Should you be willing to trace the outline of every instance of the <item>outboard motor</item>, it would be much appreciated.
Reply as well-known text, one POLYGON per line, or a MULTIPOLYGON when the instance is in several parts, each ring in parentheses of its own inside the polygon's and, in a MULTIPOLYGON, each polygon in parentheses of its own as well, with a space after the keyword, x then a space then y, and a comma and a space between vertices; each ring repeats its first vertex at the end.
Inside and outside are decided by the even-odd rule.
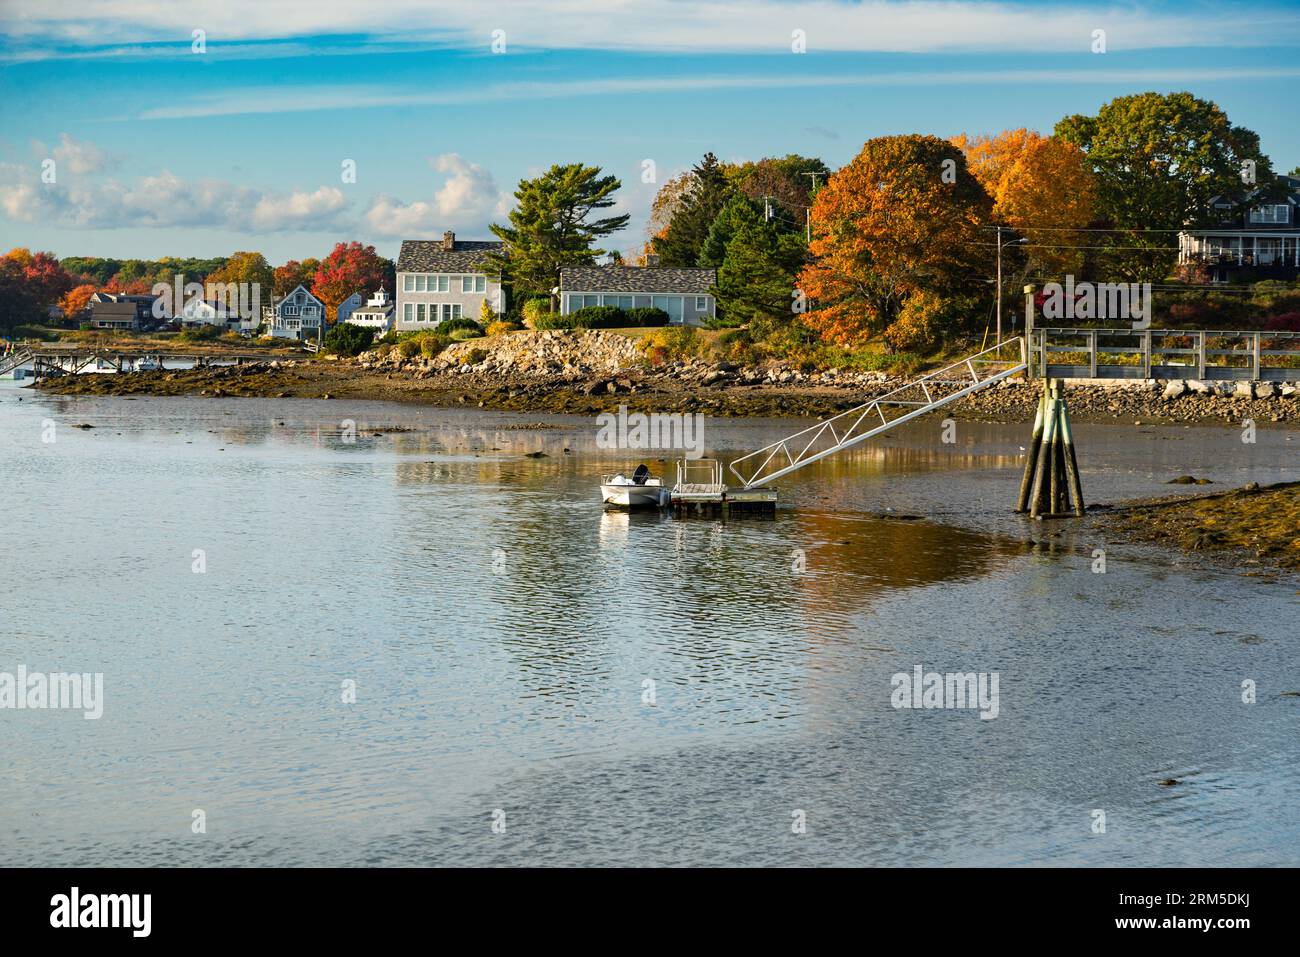
POLYGON ((636 469, 633 475, 633 483, 637 485, 645 485, 647 480, 650 475, 650 471, 646 465, 642 462, 636 469))

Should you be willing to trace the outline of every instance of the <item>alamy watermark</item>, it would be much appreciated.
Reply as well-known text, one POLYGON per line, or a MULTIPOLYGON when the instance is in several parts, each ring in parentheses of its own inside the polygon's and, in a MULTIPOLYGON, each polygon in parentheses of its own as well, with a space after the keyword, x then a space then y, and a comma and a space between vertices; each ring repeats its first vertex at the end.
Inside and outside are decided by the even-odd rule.
POLYGON ((177 272, 172 283, 161 282, 154 285, 151 292, 156 297, 152 307, 154 319, 177 318, 198 318, 205 304, 212 310, 212 318, 252 320, 261 316, 261 284, 254 282, 210 282, 206 284, 195 282, 186 283, 183 274, 177 272))
POLYGON ((597 416, 598 433, 597 446, 602 449, 665 450, 683 451, 686 458, 702 458, 704 447, 703 430, 704 416, 699 413, 629 413, 626 405, 619 405, 617 413, 602 413, 597 416))
POLYGON ((1064 284, 1049 283, 1044 286, 1043 318, 1051 320, 1072 319, 1122 319, 1131 321, 1133 328, 1139 330, 1149 328, 1151 323, 1152 294, 1151 283, 1101 283, 1081 282, 1076 284, 1072 275, 1066 275, 1064 284))
POLYGON ((0 709, 27 710, 57 709, 82 710, 84 719, 95 720, 103 715, 103 673, 56 673, 29 672, 26 666, 19 664, 15 673, 0 671, 0 709))
POLYGON ((924 672, 923 666, 917 664, 911 674, 900 672, 891 676, 891 704, 896 709, 979 709, 981 720, 992 720, 999 715, 999 673, 972 672, 958 673, 924 672))

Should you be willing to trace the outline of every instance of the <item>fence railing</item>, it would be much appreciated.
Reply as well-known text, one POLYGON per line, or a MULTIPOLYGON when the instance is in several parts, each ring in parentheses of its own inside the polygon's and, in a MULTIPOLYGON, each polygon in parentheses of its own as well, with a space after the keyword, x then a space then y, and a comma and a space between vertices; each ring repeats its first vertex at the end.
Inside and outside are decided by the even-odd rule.
POLYGON ((1277 331, 1071 328, 1037 327, 1032 332, 1031 374, 1050 378, 1159 379, 1290 381, 1300 378, 1300 333, 1277 331))

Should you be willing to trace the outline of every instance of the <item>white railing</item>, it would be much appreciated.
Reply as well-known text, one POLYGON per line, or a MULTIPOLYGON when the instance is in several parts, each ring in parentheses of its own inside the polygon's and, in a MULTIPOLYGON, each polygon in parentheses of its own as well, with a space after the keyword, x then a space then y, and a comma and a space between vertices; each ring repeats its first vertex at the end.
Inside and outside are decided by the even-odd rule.
POLYGON ((863 404, 732 461, 727 467, 746 489, 772 481, 841 450, 852 446, 932 410, 948 404, 1026 369, 1026 352, 1024 339, 1017 337, 958 361, 863 404), (959 386, 956 390, 936 395, 931 386, 959 386), (889 418, 885 409, 908 408, 904 414, 889 418), (992 366, 1004 367, 981 376, 981 370, 992 366), (1008 351, 1014 356, 1009 359, 1004 357, 1008 351))

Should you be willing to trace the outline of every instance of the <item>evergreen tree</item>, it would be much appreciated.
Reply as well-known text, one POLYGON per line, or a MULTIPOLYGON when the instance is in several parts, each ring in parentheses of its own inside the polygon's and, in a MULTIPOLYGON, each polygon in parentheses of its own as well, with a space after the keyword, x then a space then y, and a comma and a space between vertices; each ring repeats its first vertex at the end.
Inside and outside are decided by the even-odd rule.
POLYGON ((716 294, 720 315, 717 325, 733 326, 748 324, 755 339, 765 338, 776 327, 790 323, 795 316, 792 308, 796 277, 804 259, 805 249, 802 235, 779 229, 774 223, 765 222, 762 214, 750 203, 728 203, 727 212, 734 229, 718 272, 716 294))
POLYGON ((489 256, 490 268, 500 271, 521 299, 530 295, 547 294, 557 285, 560 269, 565 266, 593 264, 606 251, 594 247, 595 241, 623 228, 629 219, 627 214, 593 219, 592 214, 615 205, 612 196, 622 185, 614 175, 602 176, 600 168, 577 164, 556 165, 536 179, 521 181, 515 193, 516 207, 509 213, 509 226, 493 224, 491 230, 505 245, 504 253, 489 256))
POLYGON ((713 222, 731 194, 731 187, 727 180, 723 165, 711 151, 692 170, 693 181, 680 211, 670 220, 662 236, 655 237, 654 248, 663 266, 692 267, 699 264, 701 252, 713 222))

